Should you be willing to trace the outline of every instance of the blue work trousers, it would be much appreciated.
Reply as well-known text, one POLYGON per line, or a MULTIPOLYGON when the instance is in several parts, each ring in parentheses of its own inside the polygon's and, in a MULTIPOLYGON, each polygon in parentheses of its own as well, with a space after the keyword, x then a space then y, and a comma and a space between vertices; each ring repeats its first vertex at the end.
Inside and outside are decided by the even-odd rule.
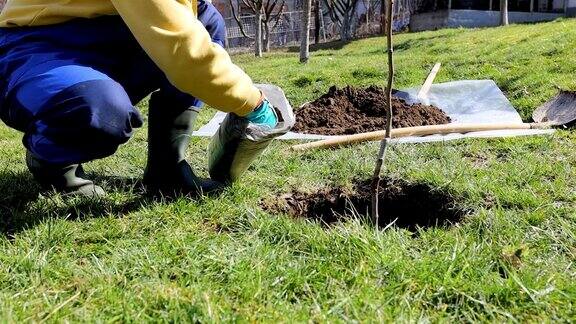
MULTIPOLYGON (((111 155, 132 136, 134 129, 142 126, 142 118, 135 105, 151 93, 161 99, 151 101, 162 106, 149 109, 183 109, 193 106, 199 107, 203 104, 195 98, 178 90, 170 84, 164 74, 144 52, 120 17, 109 16, 90 19, 77 19, 57 25, 15 28, 0 28, 0 117, 7 125, 24 133, 23 144, 36 157, 47 162, 57 164, 72 164, 85 162, 111 155)), ((225 34, 224 20, 212 5, 201 0, 199 4, 199 18, 211 35, 214 42, 223 45, 225 34)))

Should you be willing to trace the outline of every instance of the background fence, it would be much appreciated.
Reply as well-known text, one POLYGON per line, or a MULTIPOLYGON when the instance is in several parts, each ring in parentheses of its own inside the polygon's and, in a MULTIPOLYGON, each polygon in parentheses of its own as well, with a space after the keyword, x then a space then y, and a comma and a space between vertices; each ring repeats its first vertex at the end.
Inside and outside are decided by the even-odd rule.
MULTIPOLYGON (((301 23, 302 11, 293 11, 282 13, 277 23, 275 21, 270 24, 270 43, 271 47, 280 47, 294 45, 300 43, 301 23)), ((380 5, 380 0, 369 0, 364 1, 359 1, 357 12, 352 22, 351 37, 364 37, 380 33, 381 26, 380 5)), ((317 20, 313 12, 311 19, 311 41, 314 41, 316 33, 316 25, 319 29, 319 42, 323 42, 332 41, 340 38, 340 28, 338 24, 332 21, 326 12, 317 20)), ((227 29, 227 48, 245 48, 252 47, 255 40, 244 36, 237 22, 233 17, 225 18, 227 29)), ((402 1, 398 1, 394 11, 394 31, 402 30, 408 26, 410 19, 410 15, 409 11, 402 7, 402 1)), ((239 18, 242 24, 244 30, 248 36, 253 37, 255 33, 255 15, 246 15, 239 18)))
MULTIPOLYGON (((275 20, 270 23, 270 45, 273 47, 280 47, 299 42, 301 29, 300 25, 302 12, 300 11, 284 12, 279 18, 277 24, 275 20)), ((254 40, 244 36, 234 17, 225 18, 227 29, 227 46, 233 48, 252 47, 254 40)), ((239 17, 244 30, 249 37, 254 37, 255 33, 255 16, 253 15, 239 17)), ((311 34, 313 35, 315 31, 314 26, 312 22, 312 30, 311 34)))

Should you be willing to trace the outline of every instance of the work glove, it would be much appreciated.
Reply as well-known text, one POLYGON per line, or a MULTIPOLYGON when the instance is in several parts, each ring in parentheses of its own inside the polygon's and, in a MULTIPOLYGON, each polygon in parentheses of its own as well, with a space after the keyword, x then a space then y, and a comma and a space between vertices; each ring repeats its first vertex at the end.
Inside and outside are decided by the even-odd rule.
POLYGON ((258 107, 251 113, 246 116, 246 117, 249 122, 273 129, 277 126, 278 122, 278 117, 276 113, 275 109, 268 99, 264 97, 262 101, 258 107))
POLYGON ((291 129, 295 122, 293 111, 282 90, 276 86, 268 85, 256 85, 263 92, 263 98, 260 104, 247 116, 242 117, 230 112, 221 124, 219 129, 212 139, 209 148, 209 172, 212 179, 224 183, 230 183, 237 180, 248 168, 251 164, 269 145, 273 139, 286 133, 291 129))

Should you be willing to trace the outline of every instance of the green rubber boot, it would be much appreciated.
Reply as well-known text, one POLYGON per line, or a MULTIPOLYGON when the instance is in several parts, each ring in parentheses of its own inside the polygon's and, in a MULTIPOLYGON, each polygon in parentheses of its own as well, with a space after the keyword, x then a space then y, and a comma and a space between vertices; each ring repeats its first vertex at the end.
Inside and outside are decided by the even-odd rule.
POLYGON ((214 194, 224 189, 224 184, 208 179, 203 179, 196 176, 191 166, 185 159, 186 153, 193 130, 194 124, 199 112, 199 108, 191 107, 179 112, 171 111, 168 106, 161 110, 162 105, 155 101, 158 99, 153 96, 150 101, 148 128, 148 157, 147 164, 144 174, 143 182, 149 192, 155 194, 159 193, 165 195, 189 195, 194 196, 214 194))
POLYGON ((66 195, 80 196, 90 198, 97 198, 105 196, 105 191, 99 186, 95 185, 92 181, 87 179, 81 164, 63 165, 50 164, 35 157, 27 150, 26 157, 26 164, 37 182, 45 189, 53 189, 66 195))

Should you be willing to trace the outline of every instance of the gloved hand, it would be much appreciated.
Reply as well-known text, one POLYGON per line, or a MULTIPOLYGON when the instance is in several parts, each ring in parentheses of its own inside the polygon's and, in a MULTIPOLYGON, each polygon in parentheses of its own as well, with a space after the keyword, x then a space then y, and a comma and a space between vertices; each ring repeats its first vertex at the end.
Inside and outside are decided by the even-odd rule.
POLYGON ((212 179, 227 184, 237 180, 249 167, 254 160, 268 147, 272 140, 288 132, 295 123, 295 118, 291 107, 282 90, 274 85, 257 85, 263 93, 261 103, 247 116, 241 117, 233 113, 229 113, 220 126, 219 130, 214 136, 209 147, 209 171, 212 179))
POLYGON ((259 106, 252 112, 245 117, 252 123, 266 126, 271 128, 269 129, 274 129, 278 123, 278 118, 275 110, 271 103, 265 98, 264 98, 259 106))

